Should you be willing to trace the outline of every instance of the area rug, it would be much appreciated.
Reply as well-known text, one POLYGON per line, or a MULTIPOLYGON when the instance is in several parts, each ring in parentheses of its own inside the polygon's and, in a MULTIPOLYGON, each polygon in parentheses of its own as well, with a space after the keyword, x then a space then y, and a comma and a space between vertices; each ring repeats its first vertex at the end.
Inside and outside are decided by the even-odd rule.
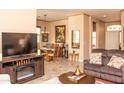
POLYGON ((50 79, 41 83, 42 84, 63 84, 59 81, 58 77, 56 77, 51 79, 50 79))
MULTIPOLYGON (((51 79, 50 79, 41 83, 42 84, 63 84, 59 81, 58 77, 56 77, 51 79)), ((95 79, 95 84, 115 84, 112 82, 108 81, 96 78, 95 79)))
POLYGON ((116 84, 110 81, 105 80, 97 78, 95 78, 95 84, 116 84))

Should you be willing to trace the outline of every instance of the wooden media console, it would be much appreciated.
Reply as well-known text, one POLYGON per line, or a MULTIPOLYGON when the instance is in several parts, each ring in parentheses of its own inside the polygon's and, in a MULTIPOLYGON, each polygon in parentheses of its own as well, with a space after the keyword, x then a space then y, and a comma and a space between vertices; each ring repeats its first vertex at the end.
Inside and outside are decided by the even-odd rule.
POLYGON ((0 74, 8 74, 10 75, 11 83, 15 84, 16 83, 23 83, 34 79, 40 77, 44 75, 44 56, 35 54, 28 54, 26 55, 15 56, 9 57, 5 57, 1 60, 3 61, 0 61, 0 74))

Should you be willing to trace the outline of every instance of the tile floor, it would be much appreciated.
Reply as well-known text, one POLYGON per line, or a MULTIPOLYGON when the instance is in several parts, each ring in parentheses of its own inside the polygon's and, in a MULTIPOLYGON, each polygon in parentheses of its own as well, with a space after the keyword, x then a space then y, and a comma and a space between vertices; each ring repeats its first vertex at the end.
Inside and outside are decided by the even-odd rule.
POLYGON ((75 71, 77 65, 79 64, 79 66, 82 73, 83 71, 83 63, 81 62, 79 62, 75 63, 77 62, 72 62, 66 59, 62 58, 58 58, 54 61, 49 62, 45 62, 45 75, 44 76, 33 80, 25 83, 26 84, 39 84, 43 82, 56 77, 63 73, 70 71, 75 71))

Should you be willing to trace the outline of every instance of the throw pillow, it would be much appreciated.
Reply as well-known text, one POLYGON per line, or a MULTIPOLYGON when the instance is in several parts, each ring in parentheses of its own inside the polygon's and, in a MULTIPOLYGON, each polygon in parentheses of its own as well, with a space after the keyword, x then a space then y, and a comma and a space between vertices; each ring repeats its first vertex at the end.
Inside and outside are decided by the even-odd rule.
POLYGON ((124 58, 115 56, 112 56, 108 64, 107 65, 111 67, 117 68, 118 69, 122 68, 121 67, 124 63, 124 58))
POLYGON ((93 64, 97 64, 101 65, 102 63, 102 53, 91 53, 90 58, 90 62, 89 63, 93 64))

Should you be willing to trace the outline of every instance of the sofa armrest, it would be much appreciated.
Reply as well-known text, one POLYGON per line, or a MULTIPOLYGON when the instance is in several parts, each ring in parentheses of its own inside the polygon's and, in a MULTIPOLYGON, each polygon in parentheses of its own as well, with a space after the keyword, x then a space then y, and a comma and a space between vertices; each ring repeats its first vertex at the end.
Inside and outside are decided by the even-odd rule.
POLYGON ((122 83, 124 83, 124 65, 121 66, 122 74, 122 83))
POLYGON ((89 64, 90 59, 85 59, 84 62, 84 64, 89 64))
POLYGON ((124 65, 122 65, 121 68, 122 71, 124 71, 124 65))

